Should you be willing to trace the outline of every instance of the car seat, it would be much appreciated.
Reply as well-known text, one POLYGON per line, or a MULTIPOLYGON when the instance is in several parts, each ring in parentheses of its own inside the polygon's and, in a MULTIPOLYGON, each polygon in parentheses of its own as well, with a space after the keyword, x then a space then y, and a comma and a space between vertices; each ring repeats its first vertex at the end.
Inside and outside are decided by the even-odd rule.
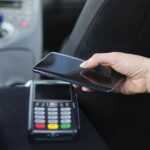
MULTIPOLYGON (((87 59, 95 53, 118 51, 142 55, 150 58, 150 1, 148 0, 88 0, 85 5, 79 17, 77 22, 74 27, 70 36, 63 46, 61 52, 69 55, 78 57, 83 59, 87 59)), ((110 144, 111 148, 115 150, 138 149, 150 149, 149 140, 150 128, 149 130, 150 123, 149 119, 150 110, 149 108, 150 104, 149 99, 150 95, 146 94, 130 96, 125 96, 117 94, 112 93, 108 94, 97 92, 88 93, 84 93, 78 89, 79 100, 80 106, 95 126, 99 132, 106 140, 110 144)))
POLYGON ((150 50, 149 52, 150 46, 149 42, 150 36, 150 0, 88 0, 85 5, 73 30, 69 38, 65 43, 62 48, 61 52, 67 54, 86 59, 90 57, 92 54, 102 52, 119 51, 132 53, 139 54, 145 56, 150 56, 150 50))

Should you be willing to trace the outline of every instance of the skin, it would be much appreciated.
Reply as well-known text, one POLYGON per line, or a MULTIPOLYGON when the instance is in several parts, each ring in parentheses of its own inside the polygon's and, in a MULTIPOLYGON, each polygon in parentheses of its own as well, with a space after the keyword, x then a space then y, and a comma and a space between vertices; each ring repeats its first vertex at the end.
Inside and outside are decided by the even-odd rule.
MULTIPOLYGON (((150 59, 148 58, 136 55, 123 53, 119 52, 114 52, 110 53, 99 53, 95 54, 90 58, 79 66, 82 68, 86 68, 87 69, 94 68, 100 65, 108 66, 115 70, 116 71, 126 76, 126 80, 115 90, 118 92, 126 95, 130 94, 143 93, 150 93, 150 59)), ((82 87, 82 90, 87 92, 91 91, 91 90, 85 87, 82 87)), ((76 85, 73 86, 77 87, 76 85)))

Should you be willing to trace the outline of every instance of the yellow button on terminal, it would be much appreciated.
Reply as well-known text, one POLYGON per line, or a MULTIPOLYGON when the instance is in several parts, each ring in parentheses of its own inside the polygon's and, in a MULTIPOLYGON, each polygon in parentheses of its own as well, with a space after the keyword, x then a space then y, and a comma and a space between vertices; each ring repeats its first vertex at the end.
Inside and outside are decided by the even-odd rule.
POLYGON ((59 125, 57 124, 48 124, 48 129, 51 130, 55 130, 59 128, 59 125))

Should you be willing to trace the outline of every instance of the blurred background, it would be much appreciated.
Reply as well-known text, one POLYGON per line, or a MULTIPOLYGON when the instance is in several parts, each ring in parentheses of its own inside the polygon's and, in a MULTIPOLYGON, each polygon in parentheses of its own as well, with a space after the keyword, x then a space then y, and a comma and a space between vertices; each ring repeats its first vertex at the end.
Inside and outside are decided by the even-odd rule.
POLYGON ((85 3, 85 0, 0 0, 0 87, 7 86, 11 86, 18 85, 26 83, 29 79, 38 79, 38 76, 32 73, 32 67, 46 54, 51 51, 59 51, 62 45, 66 40, 72 29, 85 3))

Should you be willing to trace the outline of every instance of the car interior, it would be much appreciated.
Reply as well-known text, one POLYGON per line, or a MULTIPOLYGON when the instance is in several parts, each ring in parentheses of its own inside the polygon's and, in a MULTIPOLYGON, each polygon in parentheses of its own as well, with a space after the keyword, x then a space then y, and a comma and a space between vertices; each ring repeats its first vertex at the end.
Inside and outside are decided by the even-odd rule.
MULTIPOLYGON (((75 89, 78 96, 78 103, 80 111, 80 118, 81 124, 80 135, 76 142, 33 143, 28 140, 28 111, 29 107, 30 83, 31 80, 41 80, 48 81, 53 79, 33 73, 33 67, 45 56, 51 52, 57 52, 82 59, 86 60, 96 53, 111 52, 122 52, 136 54, 150 58, 150 0, 0 0, 0 128, 0 146, 2 150, 46 150, 50 149, 55 150, 61 149, 72 150, 76 149, 97 150, 150 150, 150 122, 149 118, 150 110, 150 94, 138 94, 129 96, 116 93, 106 93, 98 91, 94 91, 89 93, 84 92, 79 88, 75 89)), ((52 135, 56 137, 57 135, 52 135)))

